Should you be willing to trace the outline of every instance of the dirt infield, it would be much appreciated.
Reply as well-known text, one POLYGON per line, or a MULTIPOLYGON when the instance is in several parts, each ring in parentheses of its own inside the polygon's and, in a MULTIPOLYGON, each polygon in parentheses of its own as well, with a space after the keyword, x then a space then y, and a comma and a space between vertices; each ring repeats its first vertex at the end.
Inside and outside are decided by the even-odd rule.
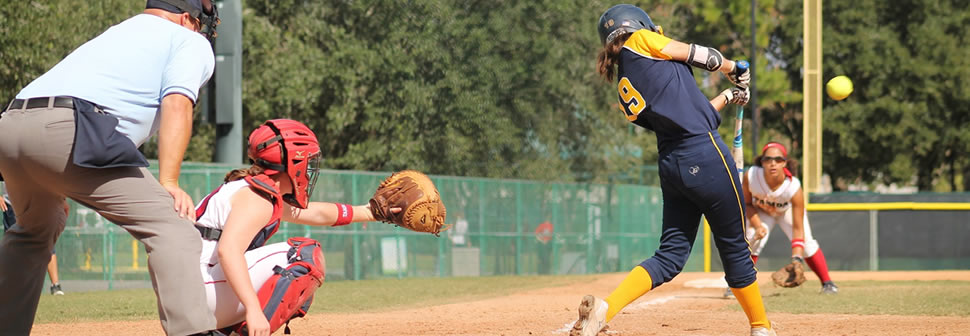
MULTIPOLYGON (((589 283, 529 291, 503 297, 423 308, 374 313, 338 314, 313 314, 290 324, 294 335, 565 335, 570 322, 576 319, 576 307, 584 294, 607 295, 622 279, 625 274, 609 274, 589 283)), ((609 335, 747 335, 747 322, 742 312, 722 309, 737 302, 721 298, 723 288, 694 288, 685 285, 718 279, 719 273, 683 273, 672 282, 652 291, 629 306, 611 322, 609 335)), ((962 317, 772 313, 769 308, 769 317, 780 335, 965 335, 970 328, 970 318, 962 317)), ((32 335, 161 335, 162 331, 157 321, 138 321, 61 324, 41 324, 34 327, 32 335)), ((833 278, 841 280, 970 280, 970 271, 932 272, 833 272, 833 278)), ((768 272, 759 274, 759 282, 765 287, 770 281, 768 272)))

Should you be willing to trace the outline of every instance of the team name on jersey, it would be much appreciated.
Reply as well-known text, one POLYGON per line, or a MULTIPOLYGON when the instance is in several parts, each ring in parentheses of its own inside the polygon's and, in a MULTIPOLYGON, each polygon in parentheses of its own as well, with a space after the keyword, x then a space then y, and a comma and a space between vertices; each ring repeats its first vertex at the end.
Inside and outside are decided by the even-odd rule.
POLYGON ((789 205, 789 201, 781 202, 775 202, 753 196, 752 197, 753 201, 755 204, 759 204, 777 208, 781 208, 785 207, 789 205))

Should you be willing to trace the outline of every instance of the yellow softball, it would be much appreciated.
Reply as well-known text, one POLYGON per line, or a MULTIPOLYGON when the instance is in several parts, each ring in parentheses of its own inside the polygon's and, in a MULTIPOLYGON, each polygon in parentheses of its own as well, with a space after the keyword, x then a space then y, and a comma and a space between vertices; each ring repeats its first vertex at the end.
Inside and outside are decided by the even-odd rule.
POLYGON ((843 100, 851 94, 853 90, 853 85, 851 80, 847 77, 843 75, 840 75, 829 80, 826 86, 826 90, 829 97, 835 100, 843 100))

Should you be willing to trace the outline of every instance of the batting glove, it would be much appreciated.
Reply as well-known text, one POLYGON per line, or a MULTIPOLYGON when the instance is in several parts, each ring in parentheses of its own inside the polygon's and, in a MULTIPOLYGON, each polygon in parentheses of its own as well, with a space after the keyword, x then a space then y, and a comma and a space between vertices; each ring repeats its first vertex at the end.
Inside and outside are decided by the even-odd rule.
POLYGON ((745 68, 745 69, 738 71, 739 69, 734 70, 727 76, 730 81, 736 86, 743 88, 748 88, 750 83, 750 68, 745 68))
POLYGON ((747 104, 750 97, 748 88, 740 88, 736 87, 722 91, 721 95, 725 97, 728 103, 742 106, 747 104))

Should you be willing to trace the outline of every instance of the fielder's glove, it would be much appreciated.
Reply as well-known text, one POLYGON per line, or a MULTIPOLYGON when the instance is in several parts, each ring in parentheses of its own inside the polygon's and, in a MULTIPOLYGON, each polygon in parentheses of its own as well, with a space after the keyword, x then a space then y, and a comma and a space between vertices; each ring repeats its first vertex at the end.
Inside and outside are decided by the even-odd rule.
POLYGON ((802 258, 800 257, 796 256, 792 258, 792 262, 779 270, 773 273, 771 277, 774 283, 778 286, 789 288, 797 287, 806 281, 802 264, 802 258))
POLYGON ((740 88, 736 87, 722 91, 720 95, 724 96, 728 103, 742 106, 747 104, 750 97, 748 88, 740 88))
POLYGON ((428 232, 437 236, 450 226, 445 226, 446 209, 440 198, 439 192, 428 176, 420 172, 412 170, 405 170, 393 174, 382 182, 369 202, 371 211, 377 220, 397 225, 418 232, 428 232), (391 208, 401 208, 400 212, 392 213, 391 208))
POLYGON ((750 84, 750 68, 746 68, 742 70, 737 68, 733 71, 727 76, 730 81, 736 86, 743 88, 748 88, 750 84))

